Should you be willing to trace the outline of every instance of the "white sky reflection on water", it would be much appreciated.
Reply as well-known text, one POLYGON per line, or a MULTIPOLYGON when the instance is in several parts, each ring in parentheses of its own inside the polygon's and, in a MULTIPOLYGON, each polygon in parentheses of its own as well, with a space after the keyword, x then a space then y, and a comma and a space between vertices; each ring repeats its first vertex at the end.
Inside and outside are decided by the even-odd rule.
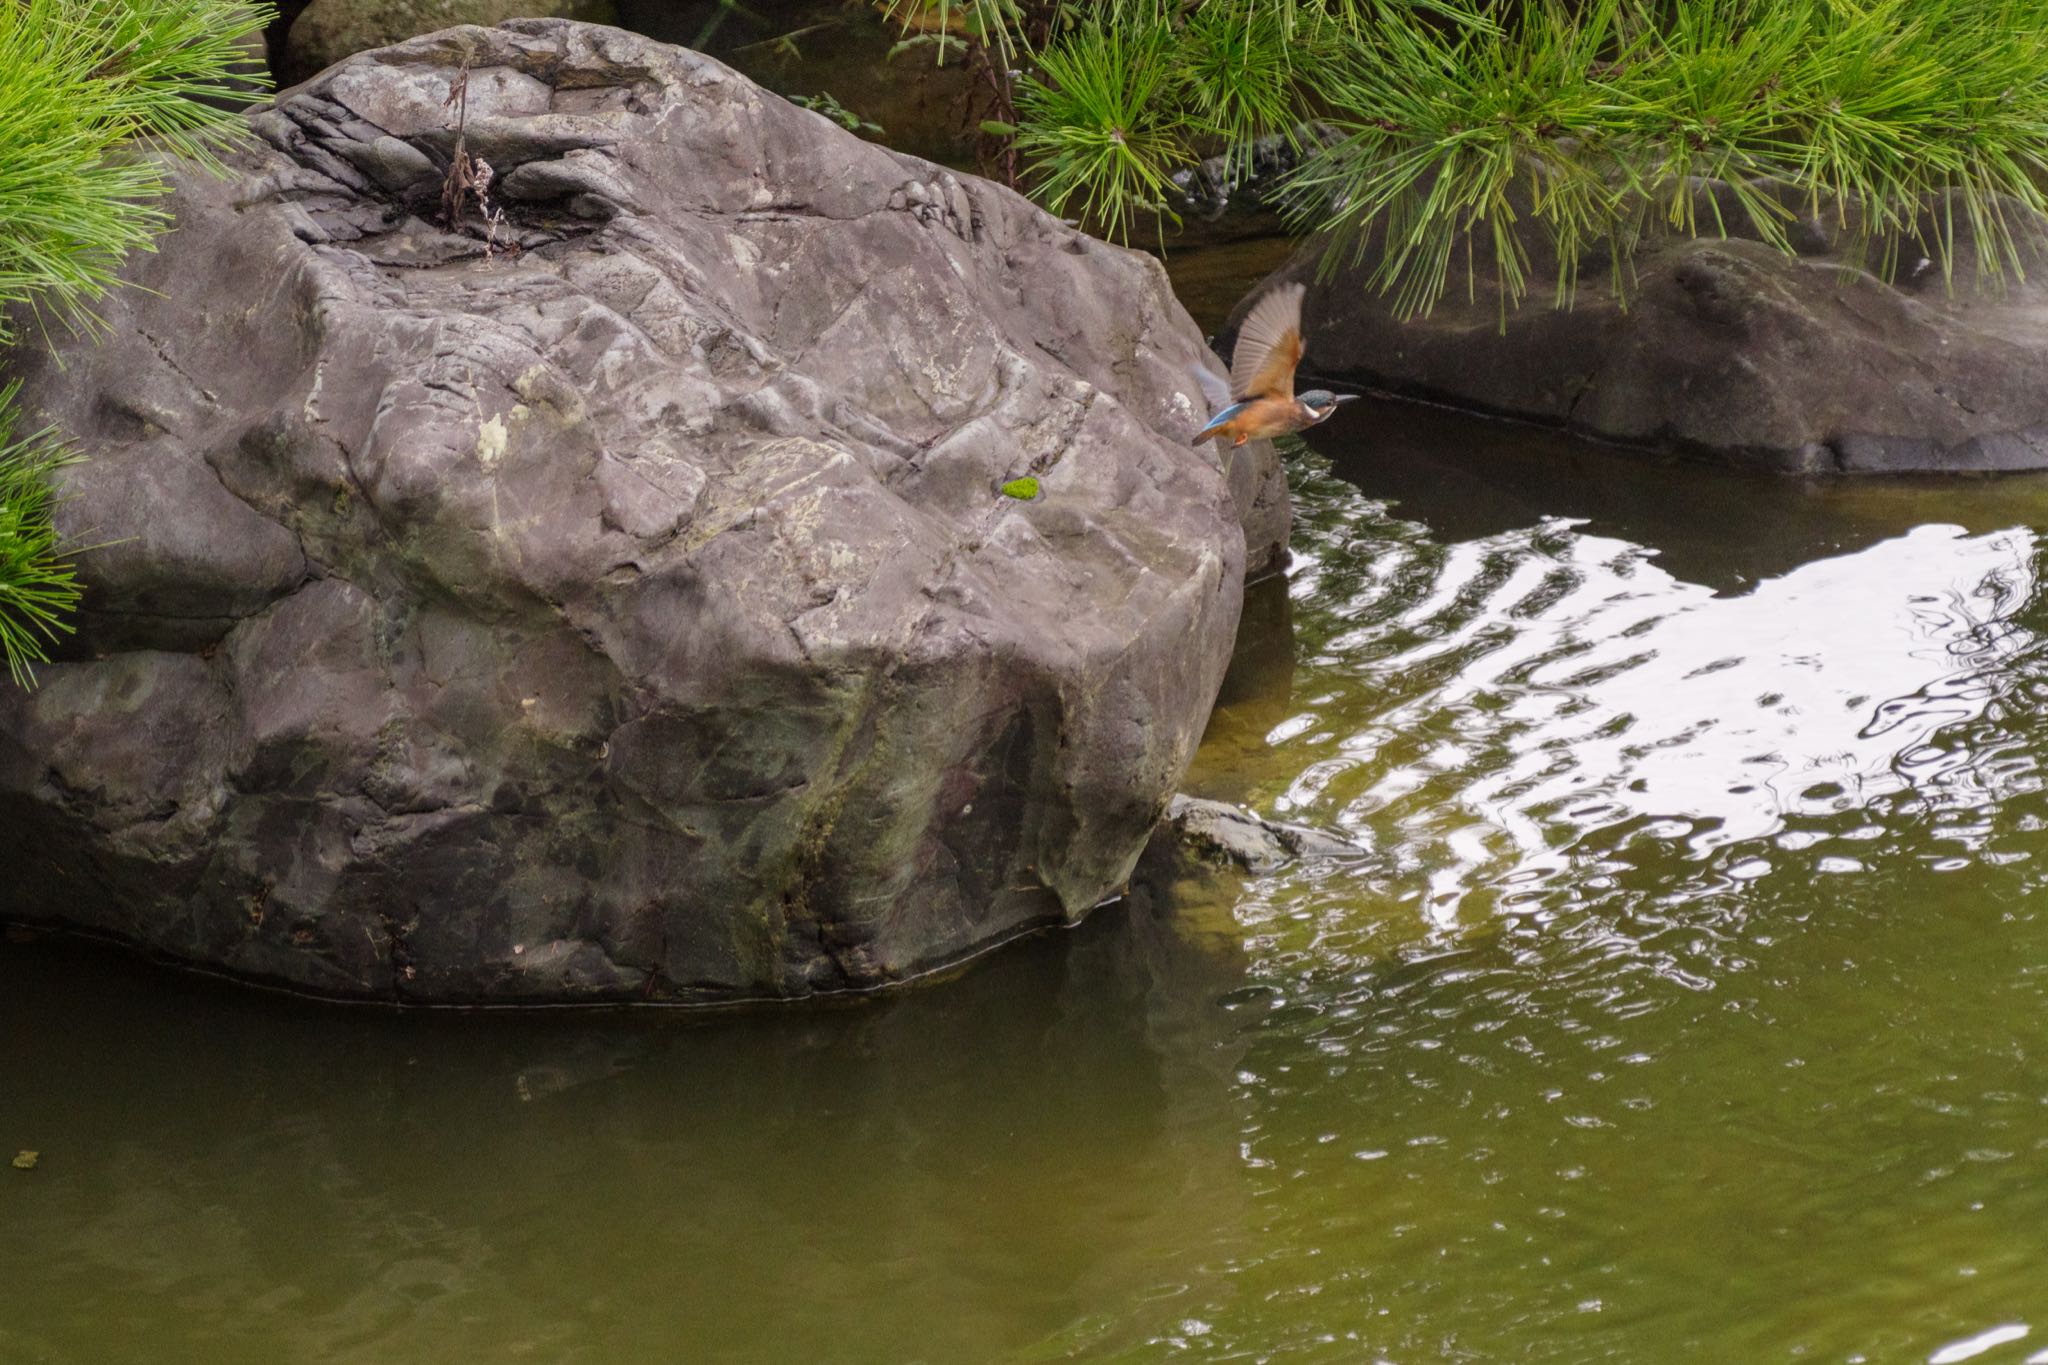
MULTIPOLYGON (((1652 834, 1683 843, 1698 856, 1782 834, 1787 817, 1850 810, 1907 790, 1980 804, 1992 790, 2039 778, 2030 755, 1990 764, 1954 736, 2023 673, 2007 666, 2035 637, 2010 619, 2033 595, 2035 536, 2024 528, 1972 536, 1951 525, 1926 525, 1850 554, 1809 562, 1734 597, 1671 577, 1639 545, 1570 531, 1555 523, 1443 548, 1433 582, 1414 592, 1414 547, 1395 548, 1359 600, 1361 625, 1327 646, 1393 694, 1367 727, 1337 742, 1341 755, 1308 766, 1279 805, 1306 812, 1340 798, 1336 822, 1356 828, 1393 821, 1401 841, 1418 850, 1431 916, 1444 922, 1476 884, 1540 882, 1568 865, 1570 846, 1587 832, 1647 818, 1652 834), (1390 617, 1378 610, 1399 579, 1418 600, 1390 617)), ((1770 847, 1761 845, 1723 870, 1738 881, 1768 874, 1770 847)))
MULTIPOLYGON (((1937 1350, 1928 1357, 1928 1365, 1960 1365, 2000 1346, 2023 1339, 2028 1335, 2029 1329, 2025 1324, 2014 1323, 1998 1326, 1937 1350)), ((2038 1353, 2029 1360, 2042 1360, 2042 1355, 2038 1353)))

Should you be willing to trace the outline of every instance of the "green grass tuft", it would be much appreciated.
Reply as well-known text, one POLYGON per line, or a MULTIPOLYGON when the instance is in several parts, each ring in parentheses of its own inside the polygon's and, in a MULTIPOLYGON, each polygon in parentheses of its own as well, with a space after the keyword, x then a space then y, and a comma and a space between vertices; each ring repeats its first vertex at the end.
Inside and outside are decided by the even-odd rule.
POLYGON ((1026 476, 1009 481, 1002 485, 1001 492, 1010 498, 1026 501, 1034 500, 1040 496, 1041 487, 1038 478, 1026 476))

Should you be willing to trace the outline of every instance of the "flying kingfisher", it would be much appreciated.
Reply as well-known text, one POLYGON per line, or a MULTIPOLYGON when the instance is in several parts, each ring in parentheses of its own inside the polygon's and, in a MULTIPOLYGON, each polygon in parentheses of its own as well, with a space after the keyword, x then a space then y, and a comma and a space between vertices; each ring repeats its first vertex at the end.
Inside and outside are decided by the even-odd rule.
POLYGON ((1296 369, 1304 353, 1300 312, 1306 286, 1296 283, 1277 287, 1254 305, 1240 326, 1234 348, 1229 385, 1200 366, 1195 374, 1212 406, 1220 409, 1193 439, 1194 445, 1215 436, 1227 437, 1234 447, 1251 441, 1300 431, 1324 421, 1355 395, 1338 395, 1318 388, 1296 396, 1293 390, 1296 369))

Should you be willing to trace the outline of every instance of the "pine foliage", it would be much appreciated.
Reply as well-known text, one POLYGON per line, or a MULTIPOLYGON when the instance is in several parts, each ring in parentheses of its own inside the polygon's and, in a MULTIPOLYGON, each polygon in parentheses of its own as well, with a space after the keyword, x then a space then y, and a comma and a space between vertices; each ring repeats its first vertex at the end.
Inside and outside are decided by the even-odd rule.
MULTIPOLYGON (((8 0, 0 5, 0 310, 0 346, 25 344, 18 324, 29 310, 44 310, 71 325, 90 325, 90 304, 113 285, 122 256, 149 245, 171 222, 162 202, 167 187, 159 152, 212 164, 244 126, 229 110, 236 81, 248 79, 242 42, 269 21, 269 6, 230 0, 8 0)), ((15 681, 26 685, 78 600, 78 588, 54 527, 52 475, 71 455, 50 432, 15 436, 15 389, 0 390, 0 650, 15 681)))
POLYGON ((1491 262, 1504 309, 1521 303, 1545 268, 1556 300, 1568 303, 1580 263, 1597 255, 1620 273, 1645 230, 1717 234, 1733 228, 1720 199, 1697 193, 1701 178, 1719 181, 1744 229, 1789 251, 1789 228, 1802 217, 1830 217, 1883 268, 1907 246, 1951 272, 1967 240, 1974 272, 1995 279, 2025 272, 2048 173, 2048 0, 1507 0, 1473 9, 1443 0, 1107 0, 1084 13, 1066 8, 1024 79, 1017 99, 1026 184, 1049 206, 1122 236, 1148 212, 1171 217, 1170 175, 1204 154, 1244 155, 1251 142, 1317 124, 1335 135, 1309 144, 1284 188, 1295 225, 1327 242, 1327 265, 1372 260, 1372 280, 1410 314, 1428 311, 1479 254, 1491 262))

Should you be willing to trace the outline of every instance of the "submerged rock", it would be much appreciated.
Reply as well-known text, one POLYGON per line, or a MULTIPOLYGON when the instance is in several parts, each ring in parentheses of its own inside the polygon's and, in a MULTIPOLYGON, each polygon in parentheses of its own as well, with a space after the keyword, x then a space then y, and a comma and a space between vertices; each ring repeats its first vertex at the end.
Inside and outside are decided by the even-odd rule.
POLYGON ((105 333, 16 357, 28 410, 78 438, 91 460, 68 473, 63 527, 82 543, 88 608, 75 649, 30 693, 0 690, 0 916, 98 931, 231 973, 339 996, 437 1002, 782 997, 895 983, 1038 925, 1073 922, 1123 884, 1195 747, 1229 657, 1246 575, 1284 553, 1286 497, 1271 447, 1190 448, 1201 405, 1192 367, 1214 363, 1155 261, 1083 238, 1007 191, 865 143, 700 56, 600 27, 538 19, 439 34, 349 60, 253 116, 260 138, 223 183, 180 173, 177 228, 107 306, 105 333), (490 163, 493 225, 434 226, 455 133, 446 103, 468 53, 467 150, 490 163), (1028 475, 1037 498, 1001 492, 1028 475))
POLYGON ((1146 857, 1170 862, 1191 857, 1257 874, 1274 871, 1302 858, 1359 858, 1371 851, 1343 838, 1309 826, 1263 819, 1237 806, 1182 794, 1172 799, 1146 857))
MULTIPOLYGON (((2038 381, 2048 357, 2048 289, 2034 283, 1980 286, 1968 243, 1959 244, 1953 291, 1944 287, 1943 273, 1908 244, 1890 280, 1874 273, 1833 223, 1794 223, 1795 255, 1742 237, 1656 240, 1641 248, 1627 296, 1617 294, 1606 259, 1584 261, 1573 307, 1559 310, 1538 296, 1502 319, 1497 274, 1481 249, 1469 298, 1462 263, 1449 296, 1427 317, 1401 322, 1392 299, 1369 285, 1377 254, 1318 283, 1319 246, 1311 244, 1238 306, 1282 279, 1307 281, 1307 368, 1320 378, 1558 426, 1590 437, 1787 473, 1814 474, 2012 470, 2048 467, 2048 388, 2038 381)), ((1555 269, 1530 231, 1533 279, 1539 290, 1555 269)), ((1701 195, 1727 201, 1726 186, 1704 185, 1701 195)), ((1735 231, 1741 214, 1728 202, 1724 218, 1735 231)))
POLYGON ((1126 895, 1134 924, 1169 920, 1187 938, 1233 949, 1242 943, 1236 912, 1248 878, 1269 875, 1301 860, 1342 862, 1347 876, 1370 877, 1379 869, 1367 865, 1375 850, 1313 827, 1264 819, 1245 809, 1214 800, 1176 794, 1134 870, 1126 895))

